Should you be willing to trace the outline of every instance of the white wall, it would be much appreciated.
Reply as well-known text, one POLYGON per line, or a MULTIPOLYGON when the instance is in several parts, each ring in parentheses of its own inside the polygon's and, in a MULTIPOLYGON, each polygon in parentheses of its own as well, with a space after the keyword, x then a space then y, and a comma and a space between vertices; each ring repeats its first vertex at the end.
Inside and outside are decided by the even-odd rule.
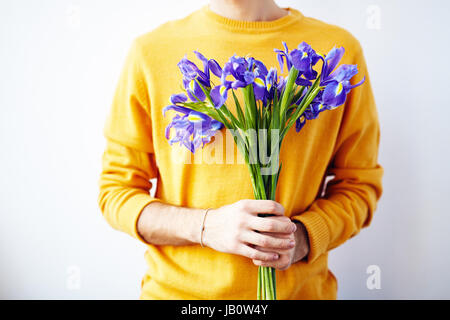
MULTIPOLYGON (((0 213, 0 298, 60 298, 65 299, 138 298, 141 278, 146 268, 143 257, 144 247, 132 238, 111 229, 103 219, 97 207, 97 183, 104 142, 101 132, 126 51, 133 38, 167 20, 182 17, 208 1, 80 0, 76 1, 60 0, 6 0, 0 2, 0 97, 1 145, 0 213)), ((450 132, 447 126, 450 112, 447 100, 449 65, 448 53, 449 5, 447 1, 365 0, 323 0, 295 1, 279 0, 278 4, 297 8, 306 14, 347 28, 363 43, 377 100, 382 128, 380 162, 385 167, 384 194, 372 226, 330 254, 330 266, 339 279, 339 298, 377 299, 382 298, 450 298, 449 214, 448 151, 450 132), (368 290, 366 286, 368 265, 378 265, 381 271, 381 290, 368 290)))

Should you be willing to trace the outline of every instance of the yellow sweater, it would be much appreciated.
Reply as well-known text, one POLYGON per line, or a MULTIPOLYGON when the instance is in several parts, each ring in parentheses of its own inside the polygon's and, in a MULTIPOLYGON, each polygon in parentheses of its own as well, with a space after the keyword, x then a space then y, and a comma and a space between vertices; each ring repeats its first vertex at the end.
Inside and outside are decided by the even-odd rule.
MULTIPOLYGON (((290 14, 271 22, 250 22, 227 19, 214 13, 207 5, 183 18, 168 22, 135 40, 127 57, 105 129, 107 144, 103 159, 103 170, 101 174, 99 204, 106 220, 115 228, 144 241, 137 233, 136 223, 142 209, 154 200, 174 205, 198 208, 218 207, 244 199, 253 199, 253 193, 248 171, 244 163, 236 161, 190 161, 190 151, 169 145, 163 133, 174 113, 164 118, 161 110, 169 103, 170 94, 179 93, 182 77, 176 64, 184 55, 201 65, 192 51, 197 50, 207 57, 216 59, 222 67, 232 54, 243 56, 248 54, 279 70, 274 48, 281 48, 284 40, 291 50, 304 40, 320 53, 326 53, 335 46, 343 46, 347 50, 342 63, 357 64, 359 69, 355 82, 368 75, 360 43, 345 30, 302 15, 298 10, 287 8, 290 14), (149 194, 150 178, 157 178, 156 194, 154 199, 149 194)), ((336 299, 337 283, 327 264, 327 252, 343 243, 369 224, 381 193, 382 168, 377 164, 379 137, 379 124, 369 77, 365 83, 351 92, 345 105, 335 110, 323 112, 317 120, 309 121, 298 135, 293 128, 284 140, 280 155, 283 166, 277 191, 277 201, 283 205, 287 216, 299 220, 306 226, 311 248, 307 261, 296 263, 285 271, 277 271, 278 299, 336 299), (328 175, 335 175, 334 179, 322 194, 323 179, 328 175)), ((256 299, 257 269, 249 258, 223 253, 197 245, 177 247, 149 245, 145 256, 149 268, 143 279, 141 299, 256 299)), ((214 147, 218 140, 205 148, 214 147)))

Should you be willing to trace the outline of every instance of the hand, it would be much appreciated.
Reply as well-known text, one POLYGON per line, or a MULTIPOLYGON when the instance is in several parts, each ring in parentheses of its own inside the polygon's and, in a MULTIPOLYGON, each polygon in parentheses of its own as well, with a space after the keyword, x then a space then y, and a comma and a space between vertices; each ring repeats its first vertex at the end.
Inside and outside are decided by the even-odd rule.
POLYGON ((203 234, 203 243, 207 246, 217 251, 241 255, 262 262, 273 262, 279 259, 280 255, 279 252, 283 252, 294 249, 295 243, 293 235, 297 227, 291 220, 284 215, 284 209, 282 205, 274 201, 268 200, 242 200, 233 204, 209 211, 205 221, 205 228, 203 234), (258 214, 270 214, 275 215, 270 217, 258 217, 258 214))
POLYGON ((292 264, 301 260, 307 256, 309 252, 309 242, 307 233, 306 229, 302 223, 297 223, 297 230, 292 234, 280 234, 275 236, 280 238, 289 239, 289 241, 295 241, 295 247, 289 249, 279 250, 255 247, 255 249, 272 252, 275 252, 279 254, 279 259, 274 261, 265 261, 258 259, 253 259, 253 263, 258 266, 272 267, 281 270, 285 270, 289 268, 292 264))

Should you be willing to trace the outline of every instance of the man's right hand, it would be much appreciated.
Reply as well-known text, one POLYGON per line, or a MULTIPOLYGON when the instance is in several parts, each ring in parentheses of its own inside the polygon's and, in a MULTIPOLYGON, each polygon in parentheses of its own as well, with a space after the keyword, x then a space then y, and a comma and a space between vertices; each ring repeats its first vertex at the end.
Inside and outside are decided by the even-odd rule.
POLYGON ((295 242, 284 236, 292 234, 296 231, 296 225, 288 217, 284 216, 284 209, 282 205, 274 201, 268 200, 240 200, 238 202, 215 209, 208 212, 205 222, 205 228, 203 234, 203 243, 207 246, 217 251, 235 254, 247 257, 251 259, 265 261, 274 261, 280 257, 275 252, 281 249, 290 249, 295 246, 295 242), (275 216, 263 217, 258 217, 258 214, 271 214, 275 216))

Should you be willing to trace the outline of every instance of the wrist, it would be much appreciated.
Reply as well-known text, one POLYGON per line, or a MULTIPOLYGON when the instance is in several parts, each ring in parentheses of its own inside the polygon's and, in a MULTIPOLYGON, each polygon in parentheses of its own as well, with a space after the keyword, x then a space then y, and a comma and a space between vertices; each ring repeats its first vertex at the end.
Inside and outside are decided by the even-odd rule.
POLYGON ((188 209, 188 212, 186 212, 186 216, 189 217, 186 222, 186 226, 189 225, 189 228, 182 228, 184 233, 182 236, 188 241, 193 244, 200 244, 201 240, 201 234, 204 216, 205 210, 203 209, 188 209))
POLYGON ((296 245, 294 257, 294 263, 300 261, 306 261, 310 249, 309 246, 309 240, 307 231, 305 226, 299 221, 294 220, 295 224, 296 222, 297 229, 294 234, 295 238, 296 245))
POLYGON ((205 222, 209 211, 213 209, 209 208, 205 210, 204 209, 203 215, 202 222, 200 230, 200 243, 201 247, 204 247, 205 245, 204 238, 205 222))
POLYGON ((147 231, 148 231, 147 225, 148 223, 148 214, 149 216, 148 207, 152 204, 149 204, 142 210, 140 214, 136 223, 136 229, 139 236, 139 237, 147 243, 149 243, 148 239, 150 238, 147 231))
POLYGON ((205 210, 202 211, 204 215, 206 213, 204 217, 203 230, 201 234, 203 246, 206 247, 211 247, 211 242, 210 244, 211 238, 211 231, 214 227, 214 221, 216 210, 214 209, 207 209, 207 213, 205 210))

